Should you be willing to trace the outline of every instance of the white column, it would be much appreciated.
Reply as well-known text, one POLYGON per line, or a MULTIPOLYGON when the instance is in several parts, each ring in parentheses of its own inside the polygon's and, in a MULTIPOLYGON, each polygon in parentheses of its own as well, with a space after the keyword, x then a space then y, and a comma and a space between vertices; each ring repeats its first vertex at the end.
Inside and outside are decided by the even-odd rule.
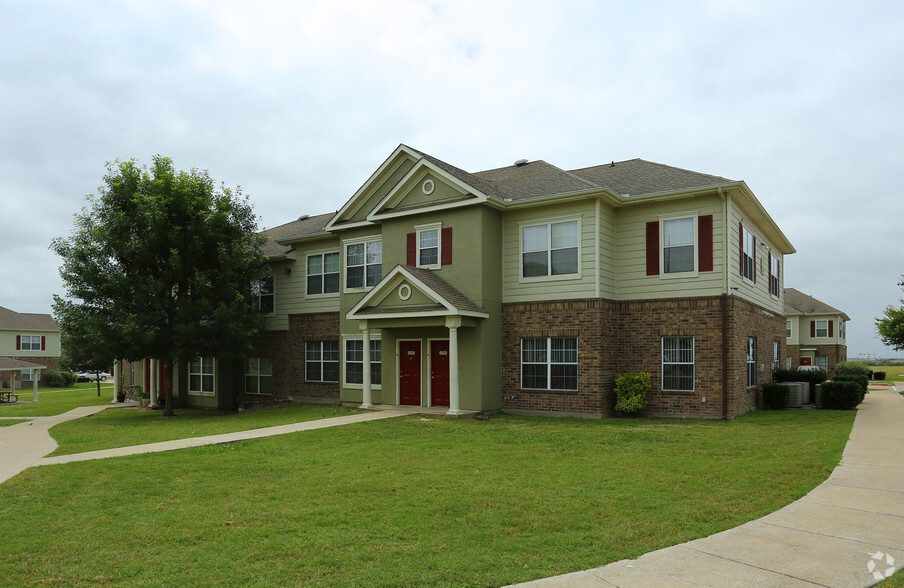
POLYGON ((446 324, 449 330, 449 376, 450 398, 450 406, 447 415, 459 415, 464 413, 460 408, 459 387, 458 333, 458 329, 461 325, 461 318, 456 316, 447 317, 446 324))
POLYGON ((361 321, 360 325, 363 331, 363 373, 362 377, 363 387, 363 400, 360 408, 369 408, 373 407, 372 400, 371 366, 370 347, 370 330, 367 326, 367 321, 361 321))
POLYGON ((149 389, 148 391, 149 395, 149 406, 154 407, 158 405, 159 377, 159 364, 157 359, 149 359, 150 365, 150 382, 148 383, 149 389))
POLYGON ((39 378, 37 374, 38 370, 33 370, 33 402, 38 402, 38 386, 39 378))
POLYGON ((121 365, 119 360, 115 360, 113 368, 113 402, 116 402, 117 398, 117 393, 120 388, 120 379, 121 365))

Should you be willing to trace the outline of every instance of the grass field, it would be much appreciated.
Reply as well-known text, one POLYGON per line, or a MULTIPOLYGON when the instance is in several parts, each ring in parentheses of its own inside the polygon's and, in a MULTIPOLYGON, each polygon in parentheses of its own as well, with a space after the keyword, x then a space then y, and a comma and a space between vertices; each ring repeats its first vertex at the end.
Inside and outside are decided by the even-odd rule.
POLYGON ((762 411, 730 421, 588 420, 495 416, 486 421, 405 417, 231 444, 171 452, 33 468, 0 485, 0 534, 5 540, 0 576, 12 585, 135 585, 474 586, 503 585, 596 566, 723 530, 771 512, 796 499, 824 480, 838 462, 854 420, 854 411, 762 411))
POLYGON ((68 388, 40 388, 38 394, 38 403, 32 403, 32 390, 22 391, 19 396, 20 402, 16 404, 0 404, 0 417, 37 416, 51 416, 63 413, 80 406, 99 405, 108 404, 112 402, 113 384, 101 384, 101 395, 97 396, 97 385, 93 383, 80 383, 68 388))
POLYGON ((882 371, 886 373, 886 378, 883 380, 874 380, 880 382, 892 383, 895 381, 904 381, 904 366, 871 366, 870 369, 874 371, 882 371))

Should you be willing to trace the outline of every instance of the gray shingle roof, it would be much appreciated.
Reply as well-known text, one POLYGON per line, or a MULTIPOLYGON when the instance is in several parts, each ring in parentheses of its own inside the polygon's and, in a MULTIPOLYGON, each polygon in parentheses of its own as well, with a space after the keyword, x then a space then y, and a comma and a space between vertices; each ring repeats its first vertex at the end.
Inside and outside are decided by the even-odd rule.
POLYGON ((0 329, 7 330, 40 331, 46 331, 59 332, 59 327, 50 314, 19 313, 0 306, 0 329))
POLYGON ((410 267, 405 267, 404 269, 448 302, 459 311, 477 312, 486 313, 486 311, 475 302, 440 277, 437 272, 422 268, 410 267))
POLYGON ((845 313, 811 296, 792 288, 784 288, 784 306, 785 314, 839 314, 844 315, 845 313))
POLYGON ((335 213, 329 213, 313 216, 304 216, 294 221, 262 231, 269 238, 262 251, 267 256, 282 255, 291 250, 290 246, 278 244, 277 240, 294 237, 305 237, 326 234, 323 229, 329 220, 334 217, 335 213))
POLYGON ((624 161, 573 170, 571 173, 604 188, 608 188, 621 195, 640 195, 732 183, 734 181, 721 177, 687 170, 640 159, 624 161))
POLYGON ((527 199, 559 194, 563 194, 591 189, 600 187, 590 181, 581 178, 543 161, 537 161, 518 166, 509 166, 475 173, 474 175, 488 181, 493 185, 498 196, 515 200, 527 199))
POLYGON ((45 369, 46 366, 22 360, 5 357, 0 357, 0 371, 10 371, 26 369, 45 369))

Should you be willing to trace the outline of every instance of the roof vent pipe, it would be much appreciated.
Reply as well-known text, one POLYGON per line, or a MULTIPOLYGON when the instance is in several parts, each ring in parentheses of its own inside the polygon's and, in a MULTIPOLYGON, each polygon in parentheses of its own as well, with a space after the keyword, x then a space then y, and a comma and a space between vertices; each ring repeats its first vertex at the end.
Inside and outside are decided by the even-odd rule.
POLYGON ((308 219, 311 216, 307 214, 305 214, 298 217, 298 220, 301 221, 308 219))
POLYGON ((525 159, 519 159, 514 162, 514 167, 521 167, 527 164, 529 160, 525 159))

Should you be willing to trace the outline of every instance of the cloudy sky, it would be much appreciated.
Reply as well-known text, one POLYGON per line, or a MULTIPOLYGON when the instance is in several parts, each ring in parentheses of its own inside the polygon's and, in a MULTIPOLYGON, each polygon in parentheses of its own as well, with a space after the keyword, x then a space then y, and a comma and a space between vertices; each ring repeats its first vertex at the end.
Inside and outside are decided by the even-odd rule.
POLYGON ((570 169, 637 157, 747 182, 799 252, 786 260, 785 283, 849 313, 849 354, 894 355, 877 339, 873 319, 903 296, 897 283, 904 272, 904 197, 899 190, 904 153, 904 2, 875 2, 717 0, 700 2, 454 0, 433 2, 246 1, 212 0, 84 1, 1 0, 0 17, 0 305, 22 312, 49 312, 53 293, 63 293, 50 240, 70 233, 73 216, 100 184, 108 160, 134 158, 145 165, 155 153, 172 157, 178 169, 201 168, 229 186, 241 185, 253 200, 262 228, 338 209, 401 142, 470 171, 501 167, 521 158, 540 159, 570 169))

